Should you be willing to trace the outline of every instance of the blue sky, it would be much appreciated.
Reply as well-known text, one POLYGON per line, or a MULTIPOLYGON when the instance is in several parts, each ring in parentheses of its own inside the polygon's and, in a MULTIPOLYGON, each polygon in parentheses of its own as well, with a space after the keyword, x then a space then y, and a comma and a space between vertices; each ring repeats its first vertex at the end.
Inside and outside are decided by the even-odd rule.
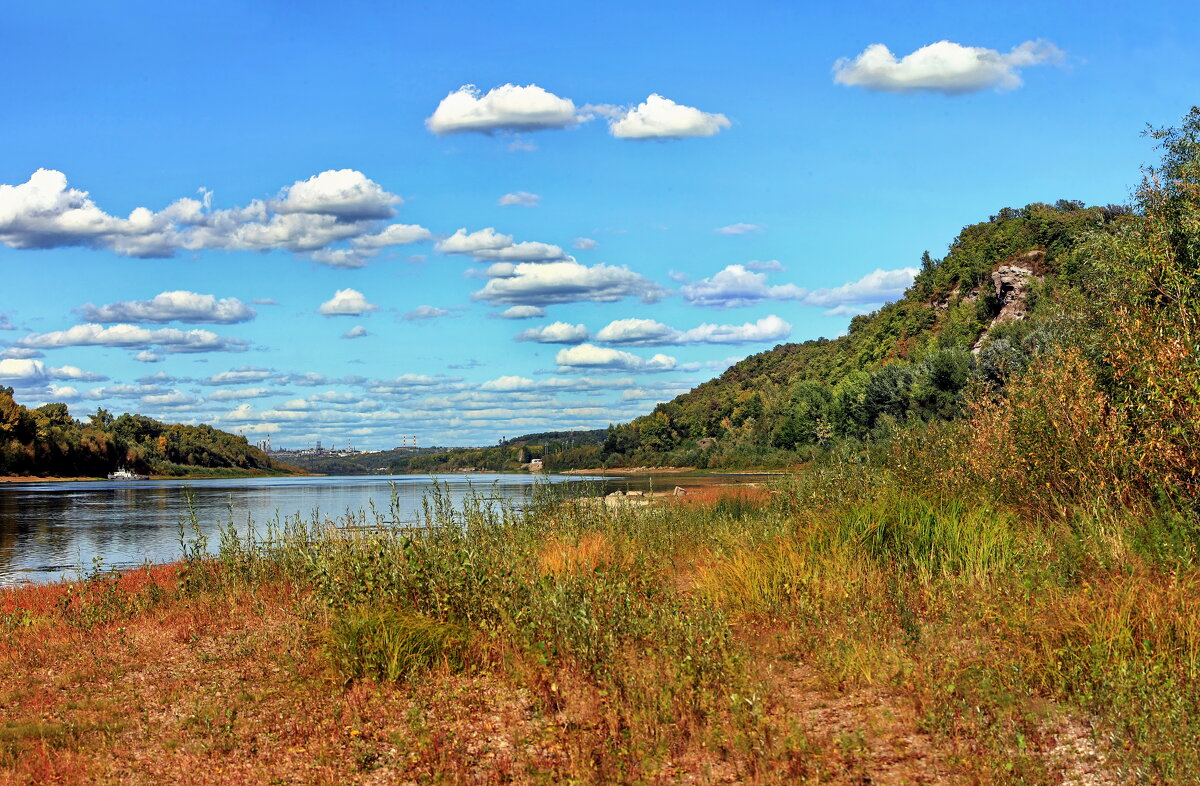
POLYGON ((1142 129, 1175 122, 1196 102, 1200 60, 1193 42, 1200 15, 1193 3, 923 4, 919 12, 890 3, 217 3, 187 8, 162 3, 74 4, 9 9, 0 36, 6 119, 0 127, 0 329, 0 378, 26 405, 65 400, 78 417, 100 406, 181 422, 203 422, 297 448, 317 441, 383 449, 415 435, 421 444, 477 444, 548 428, 597 427, 634 417, 721 371, 728 363, 781 342, 839 335, 850 318, 900 294, 925 248, 940 257, 959 229, 1008 206, 1067 198, 1097 203, 1124 202, 1153 150, 1142 129))

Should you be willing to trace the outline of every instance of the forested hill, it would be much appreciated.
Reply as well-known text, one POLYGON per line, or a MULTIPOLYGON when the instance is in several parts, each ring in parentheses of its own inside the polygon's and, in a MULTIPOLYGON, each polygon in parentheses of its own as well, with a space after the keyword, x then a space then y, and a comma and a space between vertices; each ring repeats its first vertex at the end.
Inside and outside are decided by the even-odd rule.
POLYGON ((496 446, 400 449, 340 457, 296 457, 295 462, 308 471, 325 474, 415 473, 420 474, 471 471, 508 472, 528 471, 531 460, 542 459, 544 469, 551 471, 594 466, 599 462, 600 448, 606 437, 606 430, 591 430, 538 432, 501 440, 496 446))
POLYGON ((904 421, 953 419, 962 411, 965 391, 972 381, 999 386, 1007 374, 1021 369, 1041 346, 1052 339, 1042 315, 1064 306, 1079 276, 1078 250, 1087 237, 1112 232, 1133 215, 1127 206, 1087 207, 1081 202, 1062 200, 1054 204, 1034 203, 1019 209, 1006 208, 986 221, 965 227, 940 261, 924 253, 919 274, 903 298, 869 315, 854 317, 844 337, 781 345, 741 361, 719 376, 628 424, 610 427, 602 454, 608 466, 662 464, 708 467, 796 463, 812 451, 843 439, 860 439, 904 421))
POLYGON ((603 428, 589 430, 551 431, 527 434, 501 441, 501 445, 520 446, 533 446, 554 444, 569 446, 597 446, 602 445, 606 437, 606 432, 603 428))
POLYGON ((116 418, 101 408, 84 423, 71 417, 65 403, 51 403, 31 410, 14 401, 12 388, 0 387, 0 475, 34 475, 46 477, 101 477, 122 465, 135 472, 169 476, 227 474, 292 474, 300 470, 273 460, 262 451, 249 445, 246 439, 205 425, 194 426, 164 423, 139 415, 124 414, 116 418))

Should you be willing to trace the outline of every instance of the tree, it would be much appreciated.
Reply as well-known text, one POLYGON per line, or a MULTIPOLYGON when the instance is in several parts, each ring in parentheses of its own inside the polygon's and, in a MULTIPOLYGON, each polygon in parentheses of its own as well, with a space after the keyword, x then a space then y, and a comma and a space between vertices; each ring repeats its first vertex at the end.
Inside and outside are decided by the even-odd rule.
POLYGON ((815 381, 806 381, 799 384, 793 392, 788 412, 771 440, 776 447, 791 449, 804 445, 820 441, 820 426, 827 419, 831 397, 829 389, 824 385, 815 381))
POLYGON ((98 407, 96 412, 89 416, 90 424, 94 427, 104 431, 111 430, 114 420, 112 414, 107 410, 98 407))
POLYGON ((1101 336, 1097 344, 1105 390, 1137 436, 1138 466, 1150 483, 1184 489, 1191 495, 1200 495, 1200 107, 1193 107, 1179 127, 1148 131, 1163 152, 1160 165, 1147 168, 1137 195, 1138 214, 1117 233, 1093 234, 1087 246, 1094 272, 1086 300, 1092 307, 1092 321, 1101 336))
POLYGON ((13 398, 14 388, 0 386, 0 439, 7 437, 19 442, 28 441, 32 436, 33 425, 26 409, 15 402, 13 398))
POLYGON ((676 440, 672 430, 670 420, 666 414, 660 410, 656 410, 646 419, 641 428, 641 444, 645 449, 657 452, 666 452, 675 446, 676 440))
POLYGON ((830 416, 831 424, 836 434, 852 437, 864 437, 870 426, 870 415, 865 406, 866 391, 871 378, 867 372, 855 371, 843 378, 834 388, 830 416))
POLYGON ((863 395, 863 403, 868 425, 872 427, 880 417, 886 415, 901 421, 906 418, 911 406, 911 390, 915 374, 911 366, 903 363, 892 363, 875 370, 871 375, 863 395))

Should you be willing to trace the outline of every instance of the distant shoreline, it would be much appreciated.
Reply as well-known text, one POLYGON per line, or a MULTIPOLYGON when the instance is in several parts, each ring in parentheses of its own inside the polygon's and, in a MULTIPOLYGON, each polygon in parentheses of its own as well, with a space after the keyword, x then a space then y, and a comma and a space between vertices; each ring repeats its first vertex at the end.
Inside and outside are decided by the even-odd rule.
POLYGON ((698 471, 696 467, 630 467, 626 468, 600 468, 563 470, 560 474, 579 475, 624 476, 632 476, 658 474, 680 474, 693 473, 698 471))
MULTIPOLYGON (((209 480, 278 477, 292 477, 315 476, 315 473, 246 473, 206 474, 191 474, 179 476, 171 475, 151 475, 148 480, 209 480)), ((50 476, 11 476, 5 475, 0 477, 0 484, 7 483, 45 483, 102 481, 108 479, 103 476, 72 476, 68 477, 50 476)))
POLYGON ((625 477, 651 475, 690 475, 713 476, 784 475, 791 474, 789 470, 774 469, 770 470, 737 470, 699 469, 695 467, 632 467, 628 468, 603 468, 563 470, 557 474, 578 475, 592 475, 625 477))

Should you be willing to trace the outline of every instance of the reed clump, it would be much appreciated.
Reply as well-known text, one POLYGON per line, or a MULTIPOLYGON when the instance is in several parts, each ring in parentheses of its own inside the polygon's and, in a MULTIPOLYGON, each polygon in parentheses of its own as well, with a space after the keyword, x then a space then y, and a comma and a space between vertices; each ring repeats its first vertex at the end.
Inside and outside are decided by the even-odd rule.
POLYGON ((369 677, 381 681, 403 680, 431 669, 442 668, 452 672, 461 671, 468 661, 471 642, 471 632, 461 626, 436 620, 417 614, 388 609, 357 608, 348 610, 335 618, 330 628, 329 655, 336 667, 349 678, 369 677))

